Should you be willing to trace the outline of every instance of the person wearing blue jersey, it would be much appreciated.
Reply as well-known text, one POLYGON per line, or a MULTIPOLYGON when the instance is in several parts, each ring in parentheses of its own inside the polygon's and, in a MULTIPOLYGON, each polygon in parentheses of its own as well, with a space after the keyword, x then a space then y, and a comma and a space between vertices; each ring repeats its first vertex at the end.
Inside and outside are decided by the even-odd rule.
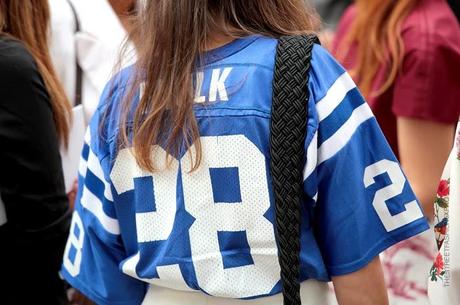
MULTIPOLYGON (((192 304, 282 304, 280 270, 274 221, 275 213, 270 171, 269 143, 273 76, 276 48, 279 36, 311 33, 315 28, 315 17, 302 0, 233 0, 217 1, 195 0, 145 1, 133 36, 139 56, 138 62, 120 73, 108 84, 86 134, 79 172, 79 189, 69 237, 64 256, 62 274, 70 284, 98 304, 192 304)), ((404 174, 381 132, 372 113, 350 77, 326 50, 317 44, 313 49, 308 89, 310 93, 306 139, 301 227, 300 275, 302 304, 328 304, 328 281, 333 280, 339 305, 383 305, 388 303, 378 254, 392 245, 428 229, 428 225, 404 174)))

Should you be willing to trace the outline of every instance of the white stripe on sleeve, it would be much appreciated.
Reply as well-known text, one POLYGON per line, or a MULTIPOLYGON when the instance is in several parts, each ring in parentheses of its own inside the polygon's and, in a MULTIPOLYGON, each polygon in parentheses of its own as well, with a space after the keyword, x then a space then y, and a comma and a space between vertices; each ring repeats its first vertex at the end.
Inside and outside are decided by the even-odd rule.
POLYGON ((80 158, 79 166, 79 170, 78 170, 80 175, 83 177, 85 177, 87 172, 87 160, 84 159, 82 155, 80 158))
POLYGON ((365 103, 355 109, 347 121, 328 139, 318 148, 318 165, 334 156, 349 142, 351 138, 362 123, 373 117, 373 114, 369 107, 367 103, 365 103))
POLYGON ((91 144, 91 134, 90 127, 87 127, 84 138, 84 142, 89 145, 91 144))
POLYGON ((318 132, 316 131, 307 149, 307 160, 303 173, 303 177, 304 181, 309 177, 316 167, 317 165, 317 157, 318 149, 317 145, 318 141, 318 132))
POLYGON ((97 197, 89 190, 84 185, 81 200, 81 205, 85 208, 95 216, 99 221, 104 229, 108 232, 115 235, 120 235, 120 229, 119 224, 117 219, 112 218, 105 214, 102 201, 97 197))
POLYGON ((321 121, 328 117, 341 103, 344 99, 348 92, 355 88, 356 86, 349 74, 345 72, 345 73, 340 76, 329 89, 325 97, 320 100, 316 105, 317 110, 319 118, 319 121, 321 121))
MULTIPOLYGON (((81 176, 84 177, 86 176, 87 168, 87 160, 81 154, 80 158, 78 171, 81 176)), ((88 127, 86 130, 84 138, 84 145, 88 146, 88 150, 90 145, 91 139, 90 128, 88 127)))

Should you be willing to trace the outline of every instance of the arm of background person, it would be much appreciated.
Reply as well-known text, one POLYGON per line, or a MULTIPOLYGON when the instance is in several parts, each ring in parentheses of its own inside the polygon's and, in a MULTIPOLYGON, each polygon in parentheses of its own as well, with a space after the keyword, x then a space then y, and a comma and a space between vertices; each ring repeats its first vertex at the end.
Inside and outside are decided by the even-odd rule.
POLYGON ((388 298, 384 278, 379 256, 376 256, 367 266, 355 272, 345 275, 332 277, 335 291, 338 302, 341 305, 388 305, 388 298))
POLYGON ((48 93, 32 57, 20 43, 15 41, 11 41, 4 44, 6 49, 1 59, 1 72, 0 81, 3 85, 0 89, 1 102, 0 107, 0 142, 1 152, 0 169, 0 183, 2 190, 2 198, 7 209, 8 218, 15 221, 15 229, 20 236, 34 241, 67 235, 67 230, 70 223, 70 217, 64 185, 59 147, 59 143, 48 93))
POLYGON ((89 299, 83 294, 79 291, 75 289, 70 297, 70 305, 95 305, 97 304, 93 302, 89 299))
POLYGON ((423 208, 427 218, 433 219, 433 205, 439 180, 446 160, 452 147, 455 126, 460 112, 460 80, 458 73, 460 66, 460 33, 458 22, 448 10, 447 5, 440 3, 438 17, 433 14, 433 25, 437 30, 430 30, 428 26, 414 25, 408 27, 402 34, 405 46, 405 53, 401 68, 401 72, 395 81, 393 93, 393 101, 392 110, 397 119, 397 132, 399 156, 403 168, 423 208))
POLYGON ((437 188, 445 162, 451 150, 455 130, 453 125, 433 122, 425 120, 400 117, 397 120, 397 133, 400 161, 411 185, 422 205, 426 216, 432 220, 433 215, 433 204, 437 188))
POLYGON ((70 223, 70 216, 65 192, 57 134, 48 93, 32 57, 20 42, 3 37, 0 46, 0 107, 0 187, 8 221, 6 225, 11 229, 6 231, 6 243, 2 236, 2 254, 10 259, 1 259, 0 265, 1 273, 8 282, 4 291, 15 298, 13 304, 66 304, 65 287, 58 274, 70 223), (39 279, 28 282, 23 279, 31 275, 39 279))

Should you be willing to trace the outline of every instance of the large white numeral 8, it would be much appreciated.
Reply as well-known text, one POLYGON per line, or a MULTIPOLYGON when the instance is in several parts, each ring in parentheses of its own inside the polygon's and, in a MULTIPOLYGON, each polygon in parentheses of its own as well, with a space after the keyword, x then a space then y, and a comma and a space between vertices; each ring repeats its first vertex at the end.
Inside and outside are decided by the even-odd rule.
POLYGON ((396 162, 388 160, 382 160, 367 167, 364 174, 364 182, 366 189, 375 183, 374 178, 384 173, 387 173, 392 183, 389 185, 377 191, 376 191, 373 202, 373 206, 387 231, 388 232, 395 230, 403 226, 423 217, 423 213, 415 200, 405 204, 405 211, 392 216, 386 203, 387 200, 400 195, 403 191, 406 179, 398 164, 396 162))
POLYGON ((84 239, 85 234, 83 224, 81 219, 77 211, 74 211, 71 224, 70 230, 70 234, 65 248, 63 264, 67 271, 74 277, 80 273, 80 269, 82 257, 82 250, 84 239), (71 260, 69 256, 72 248, 76 249, 75 256, 73 262, 71 260), (75 229, 78 228, 78 238, 75 234, 75 229))
POLYGON ((186 156, 181 160, 185 207, 188 212, 196 219, 189 231, 193 263, 199 285, 209 294, 224 297, 242 298, 255 295, 261 295, 269 293, 278 282, 280 269, 277 257, 277 247, 275 242, 274 227, 264 216, 270 206, 266 169, 265 157, 254 144, 241 134, 232 136, 210 137, 201 137, 203 160, 199 169, 190 173, 191 165, 190 159, 186 156), (245 231, 254 264, 225 269, 218 241, 218 231, 227 231, 232 232, 245 231), (210 168, 233 168, 238 168, 240 182, 241 202, 231 203, 214 203, 210 172, 210 168))

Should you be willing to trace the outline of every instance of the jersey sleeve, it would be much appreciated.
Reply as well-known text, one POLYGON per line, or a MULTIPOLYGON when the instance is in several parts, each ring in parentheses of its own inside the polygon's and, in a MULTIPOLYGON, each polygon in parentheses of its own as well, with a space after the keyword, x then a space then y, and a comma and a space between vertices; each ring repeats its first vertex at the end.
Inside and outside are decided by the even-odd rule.
MULTIPOLYGON (((64 255, 62 273, 65 279, 74 287, 98 304, 141 304, 146 290, 145 284, 124 274, 120 267, 126 256, 125 248, 122 240, 115 202, 112 193, 113 187, 110 180, 109 171, 111 166, 109 148, 104 135, 108 134, 100 119, 104 112, 102 107, 94 115, 86 134, 79 167, 79 188, 69 236, 64 255)), ((116 102, 117 89, 109 84, 102 97, 101 104, 105 103, 110 96, 109 104, 116 102)))
POLYGON ((313 54, 311 77, 309 84, 311 95, 308 127, 310 131, 306 141, 307 158, 304 174, 304 186, 307 197, 313 198, 313 219, 316 238, 330 276, 342 275, 359 270, 367 264, 382 251, 394 244, 428 229, 428 224, 413 192, 395 157, 381 131, 370 109, 348 74, 343 69, 322 47, 315 47, 313 54))

